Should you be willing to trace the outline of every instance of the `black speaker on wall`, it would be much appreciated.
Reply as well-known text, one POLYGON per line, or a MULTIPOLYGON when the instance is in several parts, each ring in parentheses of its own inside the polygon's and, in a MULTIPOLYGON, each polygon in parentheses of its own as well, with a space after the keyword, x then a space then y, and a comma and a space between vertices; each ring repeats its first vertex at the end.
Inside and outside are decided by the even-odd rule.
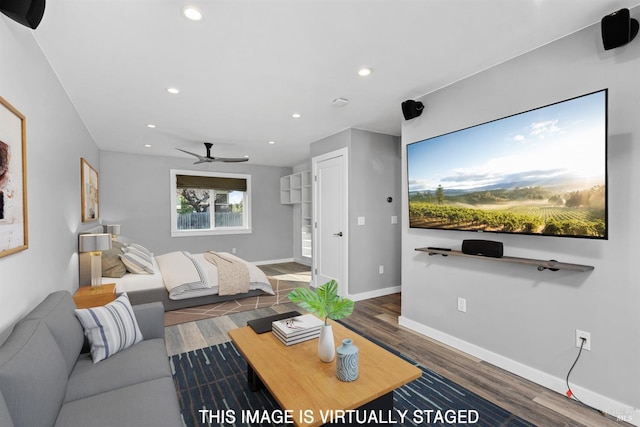
POLYGON ((493 241, 485 240, 476 240, 472 239, 470 240, 463 240, 462 245, 462 252, 466 254, 475 255, 479 255, 488 257, 501 258, 503 255, 503 246, 502 242, 493 241))
POLYGON ((402 102, 402 109, 405 120, 409 120, 420 116, 424 109, 424 104, 419 101, 409 100, 406 101, 402 102))
POLYGON ((630 17, 630 13, 629 9, 622 9, 602 18, 601 23, 601 29, 604 48, 606 50, 613 49, 624 45, 630 42, 638 34, 639 24, 637 20, 630 17))
POLYGON ((0 11, 7 16, 17 22, 35 30, 41 21, 45 10, 45 0, 0 0, 0 11))

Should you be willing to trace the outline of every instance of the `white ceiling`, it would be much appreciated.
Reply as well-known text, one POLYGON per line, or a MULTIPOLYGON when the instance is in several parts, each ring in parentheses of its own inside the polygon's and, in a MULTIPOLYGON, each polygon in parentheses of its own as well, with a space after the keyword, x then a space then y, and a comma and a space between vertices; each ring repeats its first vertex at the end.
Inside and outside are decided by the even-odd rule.
POLYGON ((310 143, 351 127, 400 136, 402 120, 400 102, 425 94, 600 21, 603 16, 624 7, 630 8, 639 1, 605 0, 159 0, 48 0, 43 20, 34 35, 99 148, 105 150, 154 155, 189 157, 175 147, 204 154, 203 142, 214 142, 213 155, 237 157, 248 154, 252 164, 294 166, 308 160, 310 143), (191 22, 181 15, 181 8, 188 4, 197 6, 205 16, 201 22, 191 22), (357 70, 364 65, 375 70, 369 78, 358 77, 357 70), (332 106, 332 100, 341 96, 351 101, 344 107, 332 106), (170 95, 164 90, 172 85, 180 89, 179 95, 170 95), (296 111, 302 115, 296 120, 291 115, 296 111), (145 127, 149 123, 156 124, 155 130, 145 127))

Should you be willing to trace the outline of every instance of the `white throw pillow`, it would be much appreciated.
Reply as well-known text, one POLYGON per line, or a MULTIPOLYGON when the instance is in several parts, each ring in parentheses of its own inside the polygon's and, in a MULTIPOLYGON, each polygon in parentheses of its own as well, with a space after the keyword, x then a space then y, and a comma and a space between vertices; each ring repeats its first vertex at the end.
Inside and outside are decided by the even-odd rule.
POLYGON ((85 335, 90 343, 92 360, 96 363, 109 357, 141 341, 143 338, 126 292, 105 306, 85 309, 76 309, 75 313, 83 326, 85 335))

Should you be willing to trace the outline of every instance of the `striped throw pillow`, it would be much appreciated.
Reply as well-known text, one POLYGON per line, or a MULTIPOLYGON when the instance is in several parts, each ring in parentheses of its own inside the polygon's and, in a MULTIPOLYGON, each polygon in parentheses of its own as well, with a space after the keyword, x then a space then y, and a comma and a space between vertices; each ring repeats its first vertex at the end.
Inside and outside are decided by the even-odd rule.
POLYGON ((135 243, 131 243, 126 245, 125 246, 124 250, 126 253, 127 249, 132 248, 142 252, 147 255, 150 256, 154 255, 148 249, 141 245, 135 243))
POLYGON ((101 307, 82 309, 76 309, 75 313, 83 327, 91 348, 90 352, 94 363, 101 361, 141 341, 143 337, 136 319, 127 294, 123 293, 110 303, 101 307))
POLYGON ((128 272, 135 274, 154 274, 153 265, 152 261, 150 257, 136 250, 133 250, 126 253, 119 255, 126 268, 128 272))

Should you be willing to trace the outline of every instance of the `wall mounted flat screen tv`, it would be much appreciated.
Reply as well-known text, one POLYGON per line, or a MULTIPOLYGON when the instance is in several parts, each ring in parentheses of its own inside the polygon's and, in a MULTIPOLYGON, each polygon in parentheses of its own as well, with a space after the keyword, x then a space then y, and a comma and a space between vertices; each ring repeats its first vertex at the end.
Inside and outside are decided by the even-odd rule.
POLYGON ((600 239, 607 239, 607 89, 588 94, 407 145, 409 220, 411 228, 437 229, 600 239))

